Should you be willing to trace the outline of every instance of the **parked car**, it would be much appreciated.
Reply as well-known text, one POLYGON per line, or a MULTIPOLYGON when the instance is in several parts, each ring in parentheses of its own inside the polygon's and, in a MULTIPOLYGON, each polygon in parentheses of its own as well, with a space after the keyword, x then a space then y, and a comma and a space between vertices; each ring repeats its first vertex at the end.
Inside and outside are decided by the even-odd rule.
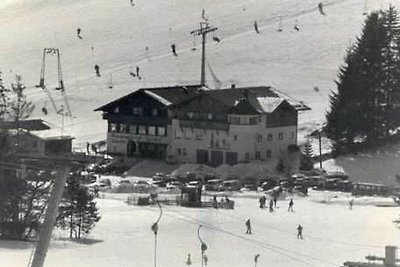
POLYGON ((205 190, 210 191, 221 191, 222 189, 222 180, 220 179, 211 179, 213 180, 209 180, 205 185, 205 190))
POLYGON ((187 187, 197 187, 201 184, 200 181, 191 181, 187 183, 186 186, 187 187))
POLYGON ((120 185, 127 184, 131 184, 131 181, 128 179, 122 179, 118 181, 119 186, 120 185))
POLYGON ((266 182, 261 183, 261 188, 264 190, 269 190, 273 188, 277 185, 277 182, 273 179, 269 179, 265 181, 266 182))
POLYGON ((179 181, 173 181, 169 183, 166 186, 166 188, 167 190, 180 189, 184 186, 183 183, 182 183, 179 181))
POLYGON ((152 185, 153 184, 155 186, 162 187, 166 187, 167 183, 166 180, 156 180, 158 181, 153 181, 152 185))
POLYGON ((228 181, 224 181, 222 186, 225 191, 236 191, 240 190, 241 186, 240 181, 238 180, 226 180, 228 181))
POLYGON ((254 184, 246 184, 241 188, 240 189, 241 192, 250 191, 257 191, 257 186, 254 184))

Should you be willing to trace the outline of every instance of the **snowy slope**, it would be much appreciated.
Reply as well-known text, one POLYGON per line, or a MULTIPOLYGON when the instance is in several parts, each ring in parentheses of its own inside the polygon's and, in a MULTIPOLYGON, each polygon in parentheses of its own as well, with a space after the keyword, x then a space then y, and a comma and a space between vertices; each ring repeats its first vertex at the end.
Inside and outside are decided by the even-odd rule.
MULTIPOLYGON (((22 74, 32 98, 37 105, 35 116, 44 118, 55 126, 53 134, 59 134, 62 118, 54 113, 46 96, 40 89, 34 87, 38 82, 43 47, 57 47, 61 49, 62 64, 68 95, 74 118, 65 120, 65 132, 76 137, 76 145, 105 138, 105 123, 93 109, 111 100, 142 87, 198 83, 200 74, 200 51, 191 51, 193 39, 189 32, 198 27, 203 7, 211 24, 219 28, 215 34, 223 41, 218 45, 209 38, 208 61, 225 88, 234 83, 239 86, 254 85, 272 85, 311 106, 313 110, 303 115, 301 121, 304 129, 322 121, 328 102, 328 93, 334 86, 334 80, 346 49, 361 29, 363 20, 364 0, 335 0, 323 1, 327 16, 320 15, 317 9, 318 0, 218 0, 199 0, 190 2, 175 0, 136 0, 136 7, 131 7, 128 0, 54 0, 15 0, 1 2, 0 34, 0 67, 7 83, 12 81, 14 74, 22 74), (139 81, 128 74, 136 65, 140 66, 143 79, 139 81), (179 57, 171 56, 170 47, 171 43, 176 43, 179 57), (99 64, 102 78, 95 78, 93 64, 99 64), (42 116, 40 109, 45 103, 51 114, 42 116), (253 29, 254 20, 258 21, 261 34, 256 34, 253 29), (75 36, 77 27, 82 29, 82 41, 75 36), (282 20, 283 32, 277 32, 280 16, 282 20), (112 75, 113 90, 107 89, 112 75), (296 22, 300 28, 299 33, 292 28, 296 22), (312 90, 317 85, 319 92, 312 90), (148 45, 149 51, 144 50, 148 45)), ((46 79, 49 88, 54 88, 56 81, 55 58, 48 57, 46 79)), ((367 10, 383 6, 383 2, 374 0, 367 3, 367 10)), ((61 106, 62 100, 59 94, 52 90, 51 92, 61 106)), ((210 88, 214 86, 209 74, 208 81, 210 88)))
MULTIPOLYGON (((200 244, 197 235, 198 224, 203 225, 201 235, 208 248, 206 253, 209 259, 208 266, 226 267, 231 266, 239 267, 254 266, 253 258, 255 254, 260 253, 259 266, 289 267, 327 267, 340 266, 345 260, 362 261, 367 254, 384 256, 384 245, 399 245, 400 230, 391 222, 398 218, 398 208, 381 208, 365 205, 354 205, 353 210, 349 210, 346 203, 334 205, 316 203, 307 199, 294 199, 294 213, 286 211, 288 200, 278 200, 278 207, 273 214, 258 208, 258 200, 249 198, 235 198, 235 210, 200 209, 164 206, 158 234, 158 267, 185 266, 187 254, 191 253, 193 266, 201 266, 200 244), (251 218, 253 235, 244 235, 246 218, 251 218), (304 240, 296 239, 296 228, 299 223, 304 227, 304 240)), ((158 216, 158 208, 151 207, 128 206, 120 200, 113 200, 105 198, 98 201, 102 218, 91 235, 91 242, 79 244, 62 239, 52 241, 47 256, 45 266, 78 267, 94 266, 98 267, 153 266, 154 233, 149 228, 158 216)), ((2 267, 27 266, 31 244, 0 241, 0 261, 2 267)), ((60 232, 56 232, 54 237, 63 237, 60 232)))

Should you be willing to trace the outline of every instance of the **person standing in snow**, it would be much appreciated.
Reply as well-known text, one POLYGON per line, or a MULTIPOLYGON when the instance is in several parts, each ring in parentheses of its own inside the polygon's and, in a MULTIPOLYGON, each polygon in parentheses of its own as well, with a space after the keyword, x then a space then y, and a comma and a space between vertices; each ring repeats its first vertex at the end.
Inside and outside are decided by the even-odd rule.
POLYGON ((260 197, 259 202, 260 206, 259 207, 263 209, 265 206, 266 199, 265 196, 261 196, 263 197, 260 197))
POLYGON ((253 26, 254 24, 254 28, 256 32, 256 33, 260 34, 258 27, 257 19, 256 21, 255 19, 253 26))
POLYGON ((252 234, 251 229, 251 224, 250 219, 248 219, 245 224, 246 224, 246 229, 247 227, 246 234, 252 234))
POLYGON ((277 205, 277 198, 275 195, 273 199, 274 203, 274 206, 276 209, 277 205))
POLYGON ((354 199, 351 199, 349 202, 349 208, 351 211, 354 203, 354 199))
POLYGON ((273 199, 270 199, 269 206, 269 212, 273 212, 273 208, 274 204, 273 199))
POLYGON ((101 77, 100 70, 99 64, 98 66, 96 63, 94 67, 96 74, 97 77, 101 77))
POLYGON ((303 227, 299 224, 297 228, 297 239, 303 239, 302 233, 303 229, 303 227))
POLYGON ((77 28, 77 37, 80 39, 82 39, 81 32, 81 28, 77 28))
POLYGON ((86 145, 87 153, 88 154, 90 154, 90 144, 88 141, 86 145))
POLYGON ((323 4, 321 1, 318 5, 318 8, 321 15, 326 15, 323 9, 323 4))
POLYGON ((171 47, 172 52, 174 56, 178 56, 176 50, 176 45, 174 44, 172 44, 171 47))
POLYGON ((136 66, 136 75, 139 80, 141 80, 141 78, 140 73, 139 75, 140 70, 139 66, 136 66))
POLYGON ((293 207, 294 203, 292 198, 289 203, 288 211, 292 211, 293 213, 293 207))

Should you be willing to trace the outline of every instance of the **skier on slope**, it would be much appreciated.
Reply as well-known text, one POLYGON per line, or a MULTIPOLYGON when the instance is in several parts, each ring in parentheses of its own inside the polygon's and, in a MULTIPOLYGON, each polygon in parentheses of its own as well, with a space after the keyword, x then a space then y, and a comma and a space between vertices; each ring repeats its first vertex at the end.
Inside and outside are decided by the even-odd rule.
POLYGON ((136 66, 136 77, 137 75, 138 79, 142 79, 141 78, 139 74, 140 69, 139 66, 136 66))
POLYGON ((216 36, 212 36, 214 37, 212 39, 218 43, 222 41, 216 36))
POLYGON ((303 232, 303 227, 299 224, 297 228, 297 239, 303 239, 302 230, 303 232))
POLYGON ((251 229, 251 224, 250 219, 248 219, 245 224, 246 224, 246 225, 247 230, 246 228, 246 234, 252 234, 251 229))
POLYGON ((172 52, 174 56, 178 56, 176 50, 176 45, 174 44, 172 44, 171 47, 172 52))
POLYGON ((96 74, 97 77, 101 77, 100 70, 99 64, 98 66, 96 63, 94 67, 96 74))
POLYGON ((134 6, 135 4, 134 5, 133 0, 130 0, 131 6, 134 6))
POLYGON ((322 15, 326 15, 323 9, 323 4, 321 1, 318 5, 318 9, 321 14, 322 15))
POLYGON ((294 203, 292 198, 289 203, 288 211, 292 211, 293 213, 293 207, 294 203))
POLYGON ((81 32, 81 28, 77 28, 77 37, 80 39, 82 39, 81 32))
POLYGON ((260 34, 258 27, 257 19, 256 21, 255 19, 253 26, 254 24, 254 28, 256 32, 256 33, 260 34))

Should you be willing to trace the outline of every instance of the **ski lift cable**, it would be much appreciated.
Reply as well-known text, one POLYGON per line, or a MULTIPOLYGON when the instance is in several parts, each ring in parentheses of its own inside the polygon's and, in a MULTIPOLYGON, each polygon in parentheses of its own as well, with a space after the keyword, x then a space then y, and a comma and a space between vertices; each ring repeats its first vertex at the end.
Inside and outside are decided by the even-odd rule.
MULTIPOLYGON (((316 266, 318 265, 311 264, 300 259, 292 256, 282 251, 288 251, 287 249, 261 241, 245 237, 222 229, 204 221, 199 220, 172 210, 168 210, 176 214, 175 216, 170 214, 169 216, 182 220, 195 225, 201 225, 209 229, 233 236, 234 237, 239 238, 254 244, 265 249, 269 250, 292 259, 292 260, 300 262, 308 266, 316 266), (181 217, 176 216, 177 215, 181 216, 181 217)), ((293 254, 296 254, 301 256, 307 258, 322 262, 337 267, 341 266, 312 256, 300 253, 296 251, 289 251, 293 254)))
MULTIPOLYGON (((308 266, 318 266, 307 262, 306 262, 298 258, 292 256, 282 251, 287 251, 287 249, 274 245, 261 241, 256 240, 239 235, 229 231, 224 230, 211 224, 186 216, 182 214, 179 214, 182 216, 186 218, 186 220, 190 221, 190 220, 195 224, 200 224, 209 229, 212 230, 226 234, 230 235, 237 238, 242 239, 251 243, 258 246, 274 252, 292 259, 293 260, 300 262, 308 266)), ((290 252, 293 254, 295 254, 311 259, 325 263, 331 264, 334 266, 341 266, 317 258, 312 256, 307 255, 292 251, 290 252)))
MULTIPOLYGON (((334 243, 351 246, 367 247, 372 248, 381 248, 381 246, 379 245, 373 245, 357 243, 341 241, 331 239, 323 238, 307 235, 307 238, 313 239, 317 242, 334 243)), ((292 233, 287 231, 284 231, 272 226, 265 223, 260 224, 266 228, 288 235, 292 235, 292 233)), ((235 219, 239 221, 243 221, 241 219, 233 215, 229 214, 227 214, 219 210, 218 209, 218 213, 222 214, 231 218, 235 219)))

